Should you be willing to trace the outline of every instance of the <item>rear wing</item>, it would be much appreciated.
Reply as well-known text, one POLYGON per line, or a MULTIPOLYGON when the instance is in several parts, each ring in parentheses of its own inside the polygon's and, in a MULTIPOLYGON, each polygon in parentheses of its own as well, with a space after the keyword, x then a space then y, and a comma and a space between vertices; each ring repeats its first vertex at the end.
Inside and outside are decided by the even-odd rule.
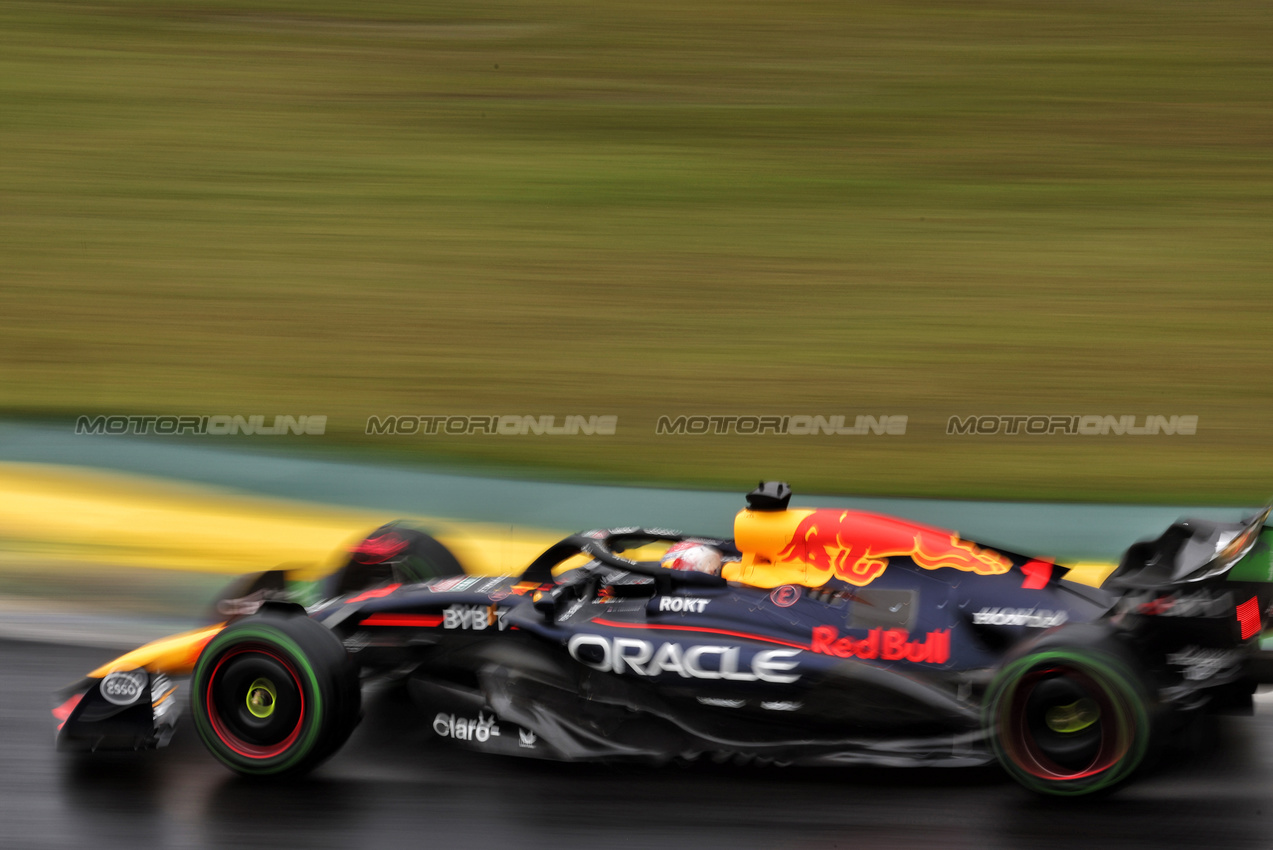
POLYGON ((1156 539, 1139 541, 1126 550, 1118 568, 1109 578, 1107 586, 1125 588, 1151 588, 1200 582, 1226 573, 1248 555, 1258 542, 1273 504, 1243 522, 1229 523, 1192 519, 1183 519, 1174 523, 1156 539))

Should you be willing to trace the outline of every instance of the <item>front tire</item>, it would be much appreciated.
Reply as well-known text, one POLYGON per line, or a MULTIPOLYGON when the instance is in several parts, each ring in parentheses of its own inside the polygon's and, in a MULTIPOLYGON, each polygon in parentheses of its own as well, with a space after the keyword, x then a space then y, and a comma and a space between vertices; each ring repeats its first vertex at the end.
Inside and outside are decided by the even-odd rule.
POLYGON ((1129 779, 1144 760, 1150 744, 1152 722, 1149 693, 1136 672, 1135 660, 1107 633, 1096 638, 1085 626, 1082 634, 1061 629, 1004 666, 987 693, 985 717, 997 757, 1010 775, 1027 788, 1047 795, 1076 796, 1110 791, 1129 779))
POLYGON ((255 776, 298 774, 312 769, 342 745, 358 721, 361 697, 357 666, 331 631, 305 616, 272 613, 239 620, 228 626, 208 643, 196 664, 192 678, 192 713, 201 739, 215 757, 240 774, 255 776))

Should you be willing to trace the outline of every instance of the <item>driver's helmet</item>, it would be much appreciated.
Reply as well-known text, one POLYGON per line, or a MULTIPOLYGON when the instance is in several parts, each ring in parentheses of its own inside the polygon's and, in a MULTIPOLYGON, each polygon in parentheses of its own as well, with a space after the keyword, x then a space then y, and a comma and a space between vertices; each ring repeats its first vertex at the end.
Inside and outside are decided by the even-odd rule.
POLYGON ((719 576, 722 566, 722 555, 716 548, 701 541, 693 540, 683 540, 675 543, 668 548, 661 559, 662 566, 672 569, 702 572, 719 576))

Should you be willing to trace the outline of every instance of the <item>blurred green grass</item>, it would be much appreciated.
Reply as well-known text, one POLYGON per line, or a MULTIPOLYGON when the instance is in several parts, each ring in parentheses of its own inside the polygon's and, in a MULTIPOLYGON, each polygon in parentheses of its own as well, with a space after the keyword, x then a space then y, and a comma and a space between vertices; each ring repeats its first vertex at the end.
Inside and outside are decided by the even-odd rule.
POLYGON ((0 409, 13 416, 92 413, 328 413, 330 444, 403 458, 536 470, 565 476, 736 487, 779 476, 806 492, 1201 503, 1264 501, 1273 490, 1273 454, 1269 450, 1273 229, 1273 7, 1261 2, 649 2, 96 2, 0 2, 0 409), (618 414, 614 438, 363 438, 366 416, 397 413, 618 414), (906 437, 655 437, 657 416, 676 413, 909 414, 906 437), (1196 437, 945 437, 947 416, 972 414, 1198 414, 1196 437))

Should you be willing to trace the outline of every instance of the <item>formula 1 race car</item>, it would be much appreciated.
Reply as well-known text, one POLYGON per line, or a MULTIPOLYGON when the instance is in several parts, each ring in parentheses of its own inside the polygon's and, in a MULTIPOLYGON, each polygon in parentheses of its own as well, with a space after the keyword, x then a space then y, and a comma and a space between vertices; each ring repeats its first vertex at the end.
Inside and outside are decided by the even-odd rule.
POLYGON ((1242 524, 1180 520, 1157 539, 1134 544, 1099 588, 1078 583, 1058 564, 982 546, 948 532, 893 518, 850 510, 790 508, 787 485, 767 482, 748 495, 731 541, 651 528, 617 528, 580 533, 559 541, 516 576, 469 576, 442 543, 402 523, 383 526, 353 548, 344 567, 308 590, 274 571, 243 581, 218 604, 225 623, 144 646, 94 671, 57 699, 58 743, 63 749, 146 748, 166 745, 181 709, 175 693, 185 684, 195 727, 210 752, 233 770, 246 775, 295 774, 312 768, 342 745, 359 720, 362 682, 377 676, 402 679, 434 734, 480 751, 562 760, 737 758, 787 764, 980 765, 997 759, 1012 777, 1037 792, 1074 796, 1112 788, 1130 778, 1159 743, 1207 712, 1250 712, 1256 683, 1273 681, 1273 665, 1257 645, 1273 595, 1273 531, 1264 527, 1268 510, 1242 524))

